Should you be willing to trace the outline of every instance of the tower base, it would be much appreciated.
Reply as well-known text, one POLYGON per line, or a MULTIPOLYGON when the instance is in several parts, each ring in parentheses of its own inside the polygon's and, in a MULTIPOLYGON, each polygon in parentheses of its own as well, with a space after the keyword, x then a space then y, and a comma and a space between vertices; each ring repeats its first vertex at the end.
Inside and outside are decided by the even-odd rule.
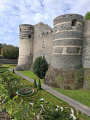
POLYGON ((51 67, 50 66, 46 74, 45 78, 44 83, 52 87, 54 87, 62 89, 76 89, 84 87, 83 86, 83 79, 84 81, 83 74, 83 69, 75 70, 59 70, 55 68, 51 67))

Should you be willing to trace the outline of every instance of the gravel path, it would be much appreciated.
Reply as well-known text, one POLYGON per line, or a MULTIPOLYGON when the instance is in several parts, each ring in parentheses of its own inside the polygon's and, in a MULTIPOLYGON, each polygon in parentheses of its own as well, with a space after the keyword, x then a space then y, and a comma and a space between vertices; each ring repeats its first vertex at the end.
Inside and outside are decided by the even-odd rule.
MULTIPOLYGON (((41 84, 43 89, 52 94, 66 102, 72 106, 76 109, 80 111, 88 116, 90 116, 90 107, 86 106, 83 104, 73 99, 72 99, 69 97, 60 93, 53 89, 49 86, 44 84, 41 84)), ((29 78, 29 77, 26 76, 16 71, 15 72, 15 73, 24 78, 33 83, 34 80, 29 78)))

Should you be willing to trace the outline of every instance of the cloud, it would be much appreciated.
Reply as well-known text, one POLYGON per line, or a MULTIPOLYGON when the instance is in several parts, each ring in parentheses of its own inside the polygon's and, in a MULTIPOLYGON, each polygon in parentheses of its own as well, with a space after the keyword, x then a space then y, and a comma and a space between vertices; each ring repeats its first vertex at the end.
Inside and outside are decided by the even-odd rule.
POLYGON ((90 11, 90 0, 56 0, 16 0, 0 0, 0 42, 3 43, 5 43, 4 42, 8 44, 19 45, 19 34, 18 30, 19 24, 36 24, 40 22, 44 22, 45 24, 49 24, 52 28, 53 26, 53 19, 58 16, 64 14, 73 13, 80 14, 84 16, 87 11, 90 11))

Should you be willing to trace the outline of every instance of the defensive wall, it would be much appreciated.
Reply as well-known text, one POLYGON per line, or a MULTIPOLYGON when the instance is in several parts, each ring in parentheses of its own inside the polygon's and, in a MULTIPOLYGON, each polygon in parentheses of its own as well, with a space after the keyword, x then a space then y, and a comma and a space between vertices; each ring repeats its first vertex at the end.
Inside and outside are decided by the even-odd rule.
POLYGON ((18 59, 0 59, 0 65, 5 64, 17 64, 18 63, 18 59))
POLYGON ((51 64, 52 54, 53 43, 52 40, 53 36, 52 35, 52 28, 49 26, 45 24, 44 25, 41 21, 41 23, 35 25, 34 28, 34 33, 33 48, 33 63, 37 57, 41 56, 45 56, 45 57, 49 64, 51 64))

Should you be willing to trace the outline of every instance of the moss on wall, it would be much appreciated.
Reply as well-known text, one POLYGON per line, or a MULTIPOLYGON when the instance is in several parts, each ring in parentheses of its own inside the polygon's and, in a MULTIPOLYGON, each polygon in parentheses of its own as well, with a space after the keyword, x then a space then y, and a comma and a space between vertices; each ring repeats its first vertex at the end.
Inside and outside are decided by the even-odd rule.
POLYGON ((52 67, 49 67, 49 68, 46 74, 44 81, 44 83, 50 85, 48 86, 57 87, 63 89, 76 89, 84 87, 83 86, 84 77, 83 74, 83 69, 75 70, 65 70, 67 71, 63 70, 59 70, 52 67))
POLYGON ((83 88, 86 89, 90 89, 90 68, 88 69, 84 69, 84 84, 83 88))

